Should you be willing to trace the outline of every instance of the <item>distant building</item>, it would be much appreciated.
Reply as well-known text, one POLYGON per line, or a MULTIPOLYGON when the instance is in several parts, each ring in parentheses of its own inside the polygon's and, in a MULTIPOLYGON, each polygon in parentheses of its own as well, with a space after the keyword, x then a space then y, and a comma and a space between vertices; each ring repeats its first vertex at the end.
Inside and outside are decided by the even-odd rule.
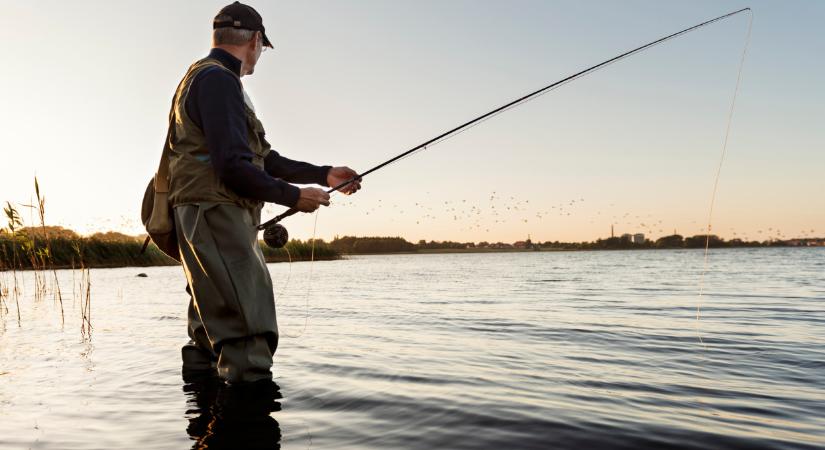
POLYGON ((625 233, 621 235, 621 239, 624 240, 632 240, 632 235, 628 233, 625 233))
POLYGON ((637 233, 633 235, 633 239, 632 240, 634 244, 644 244, 645 242, 645 235, 642 233, 637 233))

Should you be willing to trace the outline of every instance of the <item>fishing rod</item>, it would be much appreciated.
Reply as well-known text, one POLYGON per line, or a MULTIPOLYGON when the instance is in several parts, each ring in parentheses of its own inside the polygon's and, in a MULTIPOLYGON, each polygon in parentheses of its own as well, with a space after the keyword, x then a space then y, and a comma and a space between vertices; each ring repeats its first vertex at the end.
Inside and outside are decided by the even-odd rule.
MULTIPOLYGON (((592 66, 521 97, 473 119, 395 156, 390 159, 379 164, 362 173, 328 189, 326 193, 332 193, 386 166, 456 135, 461 132, 511 108, 526 102, 569 82, 598 70, 620 60, 674 38, 710 24, 747 11, 751 11, 750 6, 714 18, 658 39, 592 66)), ((257 230, 264 230, 264 241, 271 247, 280 248, 287 242, 288 236, 287 229, 278 223, 286 218, 300 211, 295 208, 291 208, 281 214, 259 225, 257 230)))

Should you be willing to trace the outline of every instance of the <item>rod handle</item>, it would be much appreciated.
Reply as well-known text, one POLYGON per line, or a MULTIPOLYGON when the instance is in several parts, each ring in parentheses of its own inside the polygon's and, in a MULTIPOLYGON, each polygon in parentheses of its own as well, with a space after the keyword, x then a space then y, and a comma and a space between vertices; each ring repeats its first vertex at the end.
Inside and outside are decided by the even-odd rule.
MULTIPOLYGON (((295 208, 291 208, 283 213, 257 226, 257 230, 263 230, 269 226, 277 223, 289 216, 293 215, 300 211, 295 208)), ((328 189, 328 190, 325 192, 329 194, 342 188, 352 183, 353 182, 361 179, 363 175, 358 175, 337 185, 328 189)))

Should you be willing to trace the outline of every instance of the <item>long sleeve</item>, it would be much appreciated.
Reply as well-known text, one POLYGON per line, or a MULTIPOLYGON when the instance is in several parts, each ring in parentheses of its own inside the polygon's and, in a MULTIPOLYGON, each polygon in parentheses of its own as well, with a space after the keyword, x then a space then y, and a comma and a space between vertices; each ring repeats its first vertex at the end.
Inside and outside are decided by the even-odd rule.
POLYGON ((307 184, 315 184, 327 186, 327 175, 331 166, 318 166, 305 162, 293 160, 280 155, 277 151, 272 150, 267 156, 264 161, 265 165, 265 171, 270 175, 292 183, 307 184))

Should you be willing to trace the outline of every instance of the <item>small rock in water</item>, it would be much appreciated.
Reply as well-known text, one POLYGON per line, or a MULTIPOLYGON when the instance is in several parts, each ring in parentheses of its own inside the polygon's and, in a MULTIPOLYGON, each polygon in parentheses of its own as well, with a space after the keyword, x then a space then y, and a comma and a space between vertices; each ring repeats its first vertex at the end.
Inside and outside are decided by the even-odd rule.
POLYGON ((137 274, 137 277, 147 277, 149 276, 145 273, 141 273, 137 274))

